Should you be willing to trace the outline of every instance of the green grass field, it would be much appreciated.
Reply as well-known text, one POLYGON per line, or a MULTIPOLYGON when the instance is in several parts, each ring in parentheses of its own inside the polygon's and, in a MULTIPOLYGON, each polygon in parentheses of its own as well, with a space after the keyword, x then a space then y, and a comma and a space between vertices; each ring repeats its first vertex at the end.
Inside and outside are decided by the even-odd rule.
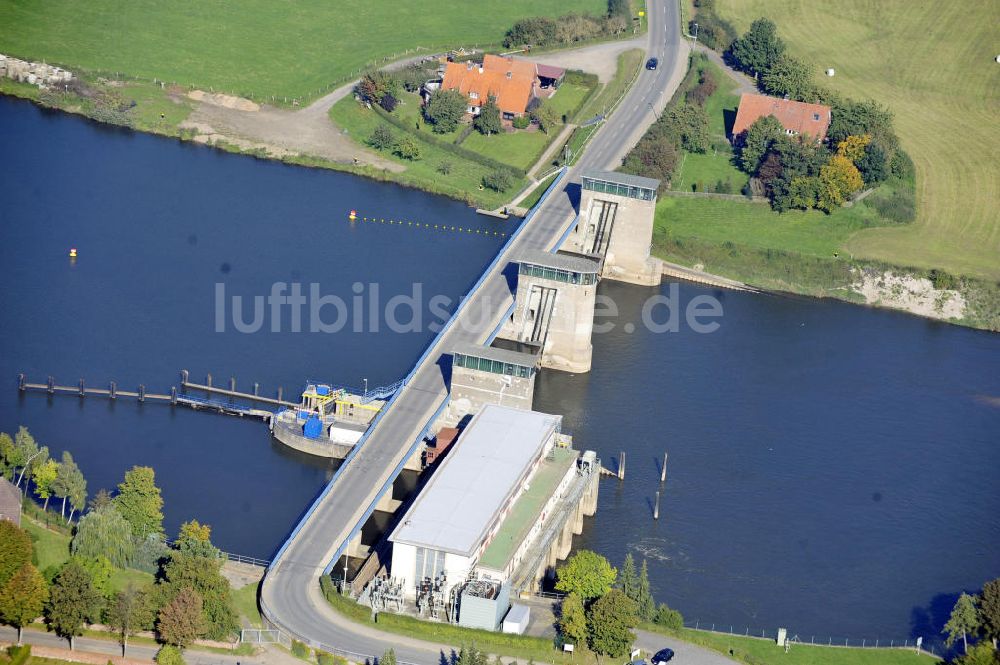
POLYGON ((679 238, 691 237, 714 243, 730 242, 765 249, 780 249, 808 255, 832 258, 850 236, 868 224, 879 223, 876 215, 862 204, 849 208, 843 208, 830 215, 814 210, 777 213, 765 204, 734 200, 703 197, 681 197, 661 196, 657 203, 654 233, 679 238))
MULTIPOLYGON (((557 133, 555 130, 548 134, 538 131, 521 130, 486 136, 474 130, 461 145, 465 148, 476 152, 490 158, 526 171, 535 163, 547 146, 557 133)), ((560 124, 556 129, 562 129, 560 124)))
POLYGON ((507 28, 517 19, 535 16, 554 16, 573 11, 606 12, 605 0, 510 0, 490 6, 488 12, 464 5, 438 7, 414 0, 390 2, 302 0, 293 4, 254 0, 234 4, 212 0, 196 3, 173 0, 94 0, 84 3, 68 0, 40 3, 0 0, 0 52, 94 70, 115 71, 222 91, 263 96, 312 97, 370 63, 420 47, 435 49, 500 43, 507 28))
POLYGON ((574 114, 583 102, 591 89, 584 86, 571 83, 565 83, 558 88, 554 95, 544 103, 551 108, 561 119, 564 115, 571 121, 574 114))
POLYGON ((835 648, 794 644, 787 654, 771 640, 761 639, 691 630, 671 631, 648 625, 644 628, 679 638, 729 655, 731 648, 735 659, 756 665, 935 665, 941 661, 926 655, 918 655, 913 650, 887 649, 835 648))
POLYGON ((1000 279, 1000 214, 996 213, 1000 194, 1000 137, 994 129, 1000 105, 1000 65, 993 61, 997 54, 995 26, 1000 22, 1000 4, 986 0, 961 3, 913 2, 909 0, 885 0, 876 4, 863 0, 846 0, 833 8, 808 0, 718 0, 717 12, 743 31, 755 17, 765 15, 775 22, 791 53, 813 64, 820 83, 853 98, 873 98, 893 110, 898 135, 917 166, 918 219, 905 227, 867 229, 851 237, 845 246, 856 256, 883 260, 898 264, 943 268, 950 272, 1000 279), (836 76, 830 79, 820 74, 828 67, 836 68, 836 76))

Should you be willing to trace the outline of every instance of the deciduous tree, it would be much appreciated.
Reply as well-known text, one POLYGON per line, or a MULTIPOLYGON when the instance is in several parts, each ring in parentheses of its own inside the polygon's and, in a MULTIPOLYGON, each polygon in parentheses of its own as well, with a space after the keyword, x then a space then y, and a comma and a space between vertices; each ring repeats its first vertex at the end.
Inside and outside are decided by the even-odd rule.
POLYGON ((202 626, 207 637, 211 639, 224 639, 237 631, 239 627, 238 617, 233 604, 231 587, 227 579, 221 575, 222 560, 193 556, 176 551, 164 569, 164 576, 169 588, 167 592, 169 597, 186 588, 192 589, 198 593, 202 603, 204 618, 202 626))
POLYGON ((960 636, 962 640, 964 652, 968 654, 968 636, 977 634, 981 626, 978 607, 978 598, 974 595, 962 593, 957 600, 954 606, 949 619, 942 632, 947 634, 946 645, 950 647, 960 636))
POLYGON ((492 134, 497 134, 502 131, 501 114, 495 95, 489 95, 486 103, 482 105, 480 113, 474 120, 474 126, 480 133, 488 136, 492 134))
POLYGON ((180 552, 194 556, 198 556, 216 559, 221 556, 221 551, 211 543, 211 527, 207 524, 202 524, 195 520, 191 520, 180 525, 175 545, 180 552))
POLYGON ((47 510, 48 503, 53 493, 53 487, 58 476, 59 464, 53 460, 47 459, 43 463, 34 465, 32 471, 32 479, 35 484, 35 492, 40 498, 44 499, 43 510, 47 510))
POLYGON ((114 566, 121 568, 130 565, 135 553, 135 542, 131 527, 114 504, 107 504, 102 508, 90 511, 80 519, 75 535, 71 543, 71 551, 79 556, 93 557, 106 556, 114 566))
POLYGON ((740 166, 747 174, 755 175, 762 160, 773 144, 784 132, 784 128, 776 117, 770 115, 757 119, 738 140, 740 166))
POLYGON ((616 579, 617 570, 611 566, 606 558, 592 551, 586 550, 580 550, 569 558, 566 563, 557 570, 557 576, 556 589, 568 593, 576 593, 585 601, 600 597, 609 592, 616 579))
POLYGON ((588 635, 587 619, 582 599, 577 593, 571 593, 564 597, 561 603, 559 623, 559 630, 564 642, 576 645, 582 645, 586 643, 588 635))
POLYGON ((880 183, 885 180, 888 175, 888 165, 889 159, 886 151, 877 141, 872 141, 864 148, 864 153, 855 163, 866 184, 870 186, 880 183))
POLYGON ((560 122, 560 118, 552 108, 550 104, 543 104, 532 113, 532 117, 538 122, 540 128, 544 133, 548 134, 554 131, 560 122))
POLYGON ((165 643, 181 648, 185 648, 204 634, 203 607, 202 597, 194 590, 189 588, 183 588, 160 610, 157 623, 157 631, 160 637, 165 643))
POLYGON ((768 19, 761 17, 754 21, 747 32, 733 42, 730 48, 730 54, 741 69, 756 76, 765 72, 773 65, 784 52, 785 46, 783 42, 777 35, 776 25, 768 19))
POLYGON ((435 133, 448 133, 455 130, 467 111, 467 99, 461 92, 455 89, 439 91, 433 94, 424 108, 424 117, 432 124, 432 128, 435 133))
POLYGON ((31 539, 28 533, 9 520, 0 520, 0 588, 4 585, 26 564, 31 562, 33 548, 31 539))
POLYGON ((53 631, 69 640, 71 651, 74 647, 75 637, 81 635, 85 624, 91 623, 98 618, 104 600, 93 586, 90 574, 71 558, 58 574, 51 588, 46 617, 53 631))
POLYGON ((121 514, 130 525, 134 536, 138 539, 145 539, 149 534, 163 535, 163 516, 162 512, 163 502, 160 490, 155 483, 155 473, 152 468, 144 466, 135 466, 126 473, 123 482, 118 485, 118 493, 114 500, 114 504, 121 514))
POLYGON ((58 469, 57 475, 52 487, 53 493, 56 497, 62 498, 61 516, 65 517, 67 501, 71 506, 71 513, 67 522, 71 521, 73 513, 85 505, 86 497, 86 481, 81 471, 69 451, 64 451, 58 469))
POLYGON ((146 590, 129 583, 125 588, 116 594, 108 606, 107 617, 108 624, 118 636, 119 642, 122 647, 122 656, 126 656, 127 640, 138 632, 152 627, 154 616, 153 609, 149 594, 146 590))
POLYGON ((842 204, 848 196, 863 186, 863 181, 859 171, 850 160, 840 155, 835 155, 820 170, 820 178, 821 184, 818 199, 818 207, 830 213, 842 204))
POLYGON ((0 621, 17 629, 18 633, 18 644, 21 643, 23 626, 29 624, 42 614, 48 595, 47 585, 43 577, 31 563, 25 563, 7 582, 0 587, 0 621))
POLYGON ((761 76, 761 84, 767 93, 777 96, 787 96, 793 100, 804 101, 809 101, 815 98, 815 87, 812 76, 812 68, 803 61, 785 54, 775 61, 761 76))
POLYGON ((390 150, 396 145, 396 138, 392 131, 384 125, 377 125, 368 138, 367 142, 370 146, 378 150, 390 150))
POLYGON ((93 588, 104 598, 110 597, 111 593, 111 579, 114 569, 109 559, 105 556, 91 557, 84 557, 75 555, 70 559, 75 562, 89 574, 93 588))
POLYGON ((837 144, 837 154, 849 159, 851 162, 856 164, 863 156, 866 148, 871 142, 871 136, 866 134, 864 135, 849 135, 837 144))
POLYGON ((640 622, 635 602, 628 598, 619 589, 612 589, 596 600, 590 608, 588 620, 590 648, 597 654, 618 657, 626 655, 634 639, 633 628, 640 622))
POLYGON ((396 656, 394 649, 391 648, 383 652, 382 657, 378 660, 378 665, 397 665, 397 661, 396 656))
POLYGON ((15 485, 19 487, 31 460, 41 452, 37 443, 26 427, 20 426, 14 437, 14 447, 10 454, 9 464, 12 471, 19 468, 20 472, 16 478, 15 485))

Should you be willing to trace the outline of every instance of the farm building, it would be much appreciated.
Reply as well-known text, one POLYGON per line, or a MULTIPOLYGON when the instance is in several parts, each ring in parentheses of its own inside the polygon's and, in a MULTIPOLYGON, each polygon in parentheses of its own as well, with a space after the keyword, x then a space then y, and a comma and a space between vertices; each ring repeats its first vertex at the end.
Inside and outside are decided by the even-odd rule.
POLYGON ((769 115, 775 117, 785 129, 787 135, 808 135, 819 141, 824 140, 831 121, 831 107, 823 105, 807 103, 760 95, 744 93, 741 97, 739 106, 732 130, 732 136, 735 138, 745 131, 758 119, 769 115))

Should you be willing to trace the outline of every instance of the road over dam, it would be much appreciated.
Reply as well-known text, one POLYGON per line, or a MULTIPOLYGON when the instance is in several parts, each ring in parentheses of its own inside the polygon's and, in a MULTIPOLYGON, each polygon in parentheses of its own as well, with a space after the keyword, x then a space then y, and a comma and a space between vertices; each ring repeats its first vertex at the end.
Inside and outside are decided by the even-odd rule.
POLYGON ((380 414, 364 441, 355 449, 294 530, 273 561, 261 586, 261 610, 271 624, 293 637, 322 648, 350 652, 362 656, 376 656, 392 646, 401 661, 430 664, 439 661, 440 649, 455 645, 436 645, 387 634, 351 623, 330 608, 321 595, 318 579, 331 567, 371 511, 380 493, 393 479, 447 399, 448 391, 440 363, 454 346, 464 343, 482 343, 490 336, 514 301, 504 270, 528 250, 552 250, 577 216, 566 186, 579 180, 580 172, 591 169, 613 169, 654 120, 682 79, 687 65, 687 46, 681 39, 678 5, 674 0, 648 0, 647 9, 649 21, 647 57, 658 57, 662 66, 655 70, 643 70, 624 99, 595 135, 577 163, 539 205, 503 249, 445 327, 418 362, 405 385, 380 414))

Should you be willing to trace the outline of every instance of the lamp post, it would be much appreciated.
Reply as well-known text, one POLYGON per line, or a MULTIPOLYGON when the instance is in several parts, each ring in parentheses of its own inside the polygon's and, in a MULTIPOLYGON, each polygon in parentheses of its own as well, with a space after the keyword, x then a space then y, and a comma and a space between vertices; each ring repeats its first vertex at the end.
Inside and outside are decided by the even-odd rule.
POLYGON ((369 379, 365 378, 363 379, 364 385, 364 395, 365 399, 367 397, 368 385, 368 380, 369 379))
POLYGON ((694 29, 693 40, 695 46, 697 43, 697 38, 699 25, 696 22, 692 24, 694 29))

